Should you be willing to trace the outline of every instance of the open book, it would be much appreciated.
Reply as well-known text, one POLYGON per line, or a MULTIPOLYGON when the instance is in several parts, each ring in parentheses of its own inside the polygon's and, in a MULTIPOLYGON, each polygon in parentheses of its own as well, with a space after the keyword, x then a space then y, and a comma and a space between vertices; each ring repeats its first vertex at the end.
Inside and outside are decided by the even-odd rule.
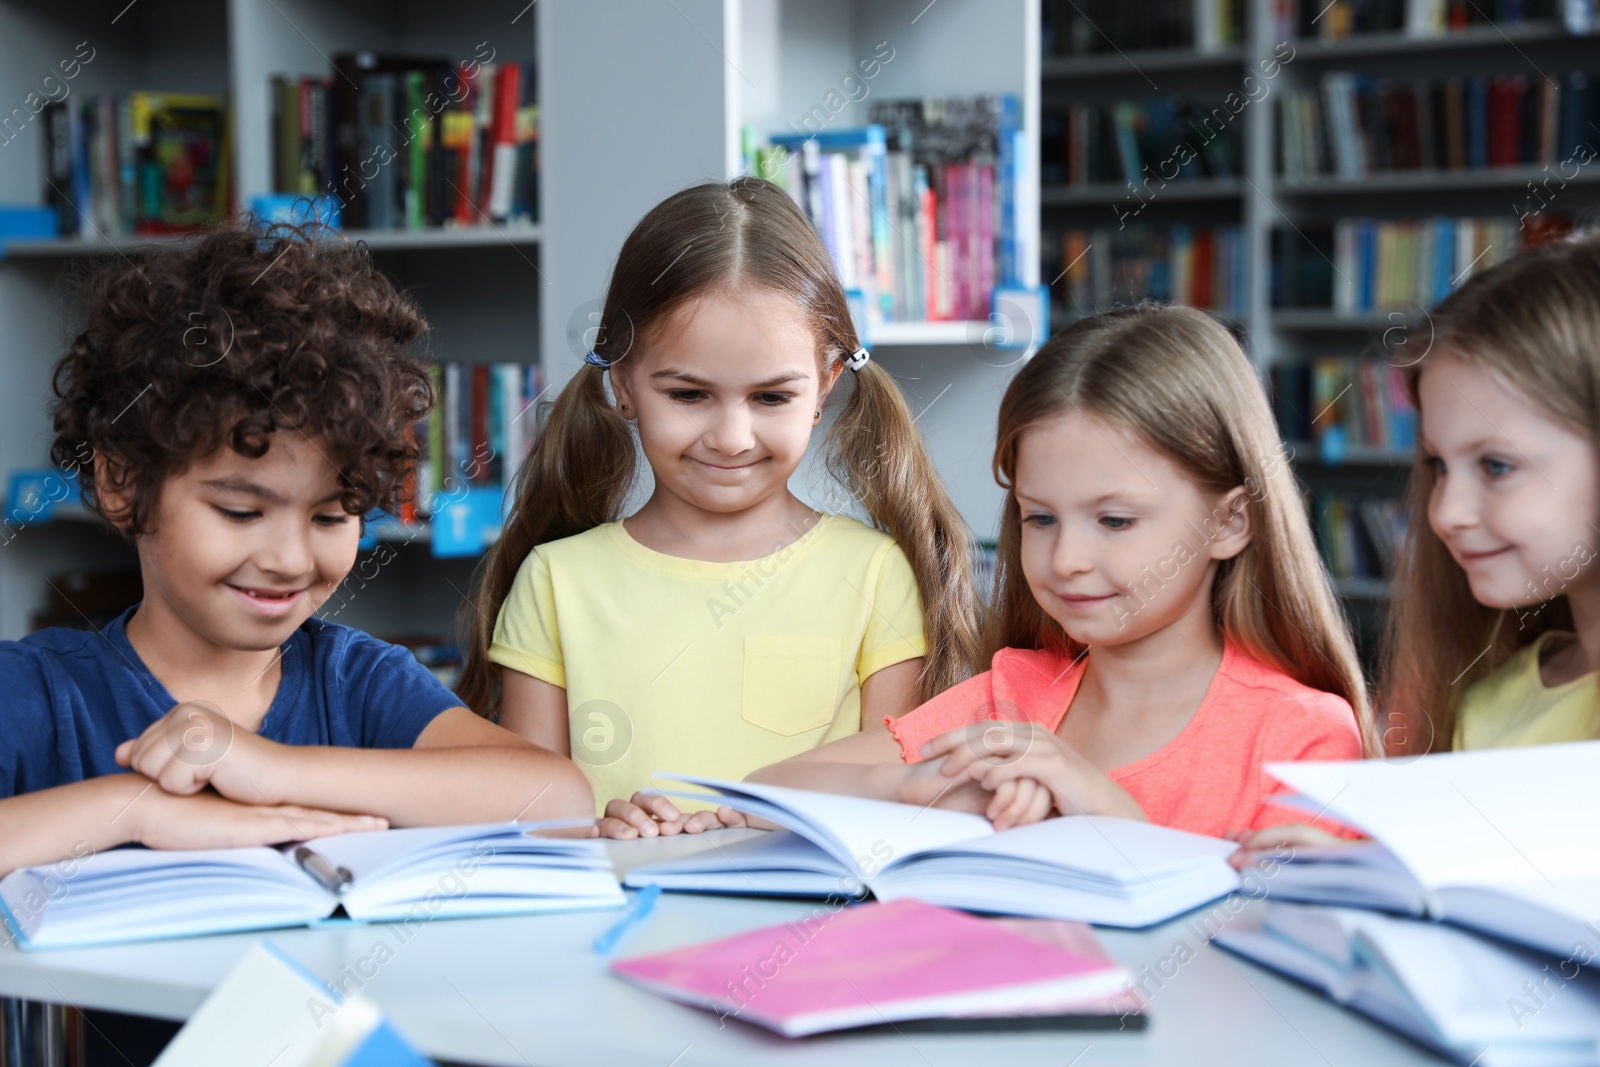
POLYGON ((329 836, 303 845, 187 851, 122 848, 48 866, 18 869, 0 880, 0 915, 25 949, 55 948, 312 924, 342 912, 356 921, 424 922, 429 919, 622 906, 624 899, 602 842, 570 835, 585 832, 571 821, 540 824, 501 823, 467 826, 394 829, 329 836))
POLYGON ((1600 959, 1600 791, 1594 784, 1600 767, 1600 741, 1435 755, 1408 761, 1305 762, 1268 765, 1267 770, 1299 794, 1284 801, 1314 813, 1325 812, 1372 835, 1374 842, 1300 852, 1265 878, 1272 897, 1376 908, 1448 920, 1566 956, 1581 943, 1600 959))
POLYGON ((1214 943, 1323 991, 1332 998, 1462 1063, 1488 1067, 1562 1067, 1594 1064, 1600 1056, 1600 978, 1577 967, 1559 969, 1546 957, 1443 925, 1352 909, 1273 902, 1266 904, 1259 925, 1234 924, 1216 934, 1214 943))
MULTIPOLYGON (((1166 920, 1236 889, 1239 875, 1225 862, 1236 844, 1137 821, 1097 816, 1059 817, 997 833, 987 819, 973 814, 760 784, 661 774, 664 778, 701 786, 721 803, 778 824, 787 830, 629 872, 627 886, 659 883, 663 889, 740 894, 849 897, 869 891, 881 901, 910 898, 966 910, 1138 927, 1166 920)), ((707 793, 673 792, 667 795, 706 800, 707 793)))

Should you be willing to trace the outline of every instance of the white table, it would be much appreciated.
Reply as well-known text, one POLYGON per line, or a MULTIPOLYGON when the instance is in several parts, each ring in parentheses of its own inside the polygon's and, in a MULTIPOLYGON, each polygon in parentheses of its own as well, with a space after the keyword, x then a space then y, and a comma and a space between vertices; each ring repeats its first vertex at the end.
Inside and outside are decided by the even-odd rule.
MULTIPOLYGON (((619 916, 617 911, 433 922, 416 927, 404 942, 393 925, 341 926, 36 953, 0 948, 0 996, 180 1020, 192 1013, 253 942, 264 936, 322 978, 370 996, 420 1049, 436 1059, 497 1067, 636 1065, 676 1067, 762 1063, 926 1067, 1003 1061, 1007 1067, 1130 1064, 1326 1065, 1333 1067, 1443 1062, 1416 1046, 1312 993, 1206 944, 1206 930, 1256 906, 1233 899, 1146 931, 1099 930, 1110 954, 1135 969, 1150 1000, 1150 1027, 1142 1033, 873 1034, 788 1041, 754 1027, 657 998, 610 976, 591 942, 619 916)), ((665 894, 652 918, 625 937, 614 957, 659 951, 801 917, 823 903, 665 894)), ((678 838, 612 844, 619 871, 705 846, 702 840, 678 838)), ((753 831, 716 831, 722 844, 753 831)))

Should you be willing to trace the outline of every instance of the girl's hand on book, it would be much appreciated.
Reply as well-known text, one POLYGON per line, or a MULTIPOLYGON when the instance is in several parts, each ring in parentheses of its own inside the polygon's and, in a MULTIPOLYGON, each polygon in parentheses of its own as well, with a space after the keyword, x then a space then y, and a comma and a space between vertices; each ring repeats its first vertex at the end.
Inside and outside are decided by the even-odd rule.
MULTIPOLYGON (((1005 783, 1031 779, 1049 792, 1053 808, 1065 815, 1100 814, 1142 819, 1146 816, 1130 795, 1052 731, 1037 723, 990 721, 952 730, 925 744, 920 752, 925 759, 943 758, 941 773, 952 778, 969 780, 996 794, 1005 783)), ((1027 814, 1038 801, 1030 799, 1024 807, 1013 793, 1006 803, 985 808, 1009 819, 1014 804, 1018 814, 1027 814)))
POLYGON ((926 760, 895 769, 899 775, 895 799, 902 803, 960 811, 975 814, 983 814, 993 801, 993 794, 973 781, 954 781, 942 771, 942 760, 926 760))
POLYGON ((667 797, 640 791, 627 801, 617 797, 608 802, 604 815, 597 824, 598 836, 626 840, 642 837, 671 836, 680 833, 699 833, 706 830, 727 827, 744 827, 754 825, 744 815, 724 805, 714 810, 704 810, 684 815, 667 797))
POLYGON ((1337 836, 1308 823, 1287 823, 1250 831, 1244 831, 1229 836, 1240 843, 1240 847, 1229 856, 1229 864, 1238 869, 1289 859, 1300 849, 1334 848, 1367 843, 1366 839, 1353 840, 1337 836))
POLYGON ((263 846, 310 839, 343 833, 386 829, 388 821, 380 817, 329 812, 290 805, 252 805, 236 803, 209 790, 182 797, 154 787, 139 795, 127 811, 133 818, 133 839, 148 847, 162 849, 200 849, 263 846))
POLYGON ((1018 778, 1001 783, 984 813, 997 831, 1038 822, 1049 816, 1054 805, 1053 797, 1048 788, 1032 778, 1018 778))
POLYGON ((263 778, 266 749, 280 747, 250 731, 238 728, 218 706, 205 700, 180 703, 134 738, 119 745, 115 753, 116 762, 149 778, 168 794, 193 795, 210 786, 225 796, 246 804, 270 802, 268 794, 257 783, 263 778))

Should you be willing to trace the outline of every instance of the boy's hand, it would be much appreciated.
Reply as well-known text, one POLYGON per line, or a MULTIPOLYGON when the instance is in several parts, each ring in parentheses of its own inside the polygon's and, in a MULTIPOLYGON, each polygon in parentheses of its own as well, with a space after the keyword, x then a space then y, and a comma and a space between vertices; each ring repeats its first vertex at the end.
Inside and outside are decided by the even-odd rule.
POLYGON ((340 833, 386 829, 388 821, 379 817, 328 812, 291 805, 271 806, 240 804, 207 790, 191 796, 178 796, 159 789, 150 789, 132 804, 128 813, 134 817, 133 834, 135 841, 156 849, 200 849, 262 846, 317 838, 340 833))
POLYGON ((702 810, 685 816, 667 797, 640 791, 629 800, 615 798, 609 801, 597 827, 598 836, 626 840, 642 837, 668 836, 680 833, 692 834, 723 827, 742 827, 754 825, 744 815, 724 805, 714 810, 702 810))
POLYGON ((1051 730, 1034 723, 991 721, 953 730, 925 744, 920 752, 926 760, 942 757, 941 774, 960 780, 970 780, 996 795, 985 811, 999 830, 1033 820, 1041 804, 1035 789, 1020 783, 1030 780, 1049 794, 1051 806, 1064 815, 1097 814, 1143 819, 1145 815, 1131 796, 1051 730), (1018 783, 1002 798, 999 791, 1008 783, 1018 783))
POLYGON ((271 803, 272 798, 264 781, 270 749, 280 746, 249 731, 238 728, 218 706, 205 700, 180 703, 143 731, 139 737, 120 744, 115 753, 116 762, 153 780, 166 793, 190 796, 209 786, 224 796, 245 804, 271 803))

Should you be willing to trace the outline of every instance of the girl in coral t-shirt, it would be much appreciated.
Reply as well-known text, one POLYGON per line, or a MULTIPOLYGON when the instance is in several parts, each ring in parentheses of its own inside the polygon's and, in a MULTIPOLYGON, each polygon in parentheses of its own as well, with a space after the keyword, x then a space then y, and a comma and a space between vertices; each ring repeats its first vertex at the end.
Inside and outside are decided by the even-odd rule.
POLYGON ((1309 524, 1255 373, 1230 333, 1200 311, 1145 305, 1085 319, 1048 342, 1013 379, 1001 404, 995 464, 997 479, 1007 490, 989 635, 993 668, 942 693, 901 718, 755 772, 753 780, 983 812, 1000 830, 1058 814, 1116 814, 1221 837, 1306 817, 1270 801, 1279 788, 1262 767, 1274 761, 1358 758, 1377 749, 1356 652, 1313 543, 1309 524))

